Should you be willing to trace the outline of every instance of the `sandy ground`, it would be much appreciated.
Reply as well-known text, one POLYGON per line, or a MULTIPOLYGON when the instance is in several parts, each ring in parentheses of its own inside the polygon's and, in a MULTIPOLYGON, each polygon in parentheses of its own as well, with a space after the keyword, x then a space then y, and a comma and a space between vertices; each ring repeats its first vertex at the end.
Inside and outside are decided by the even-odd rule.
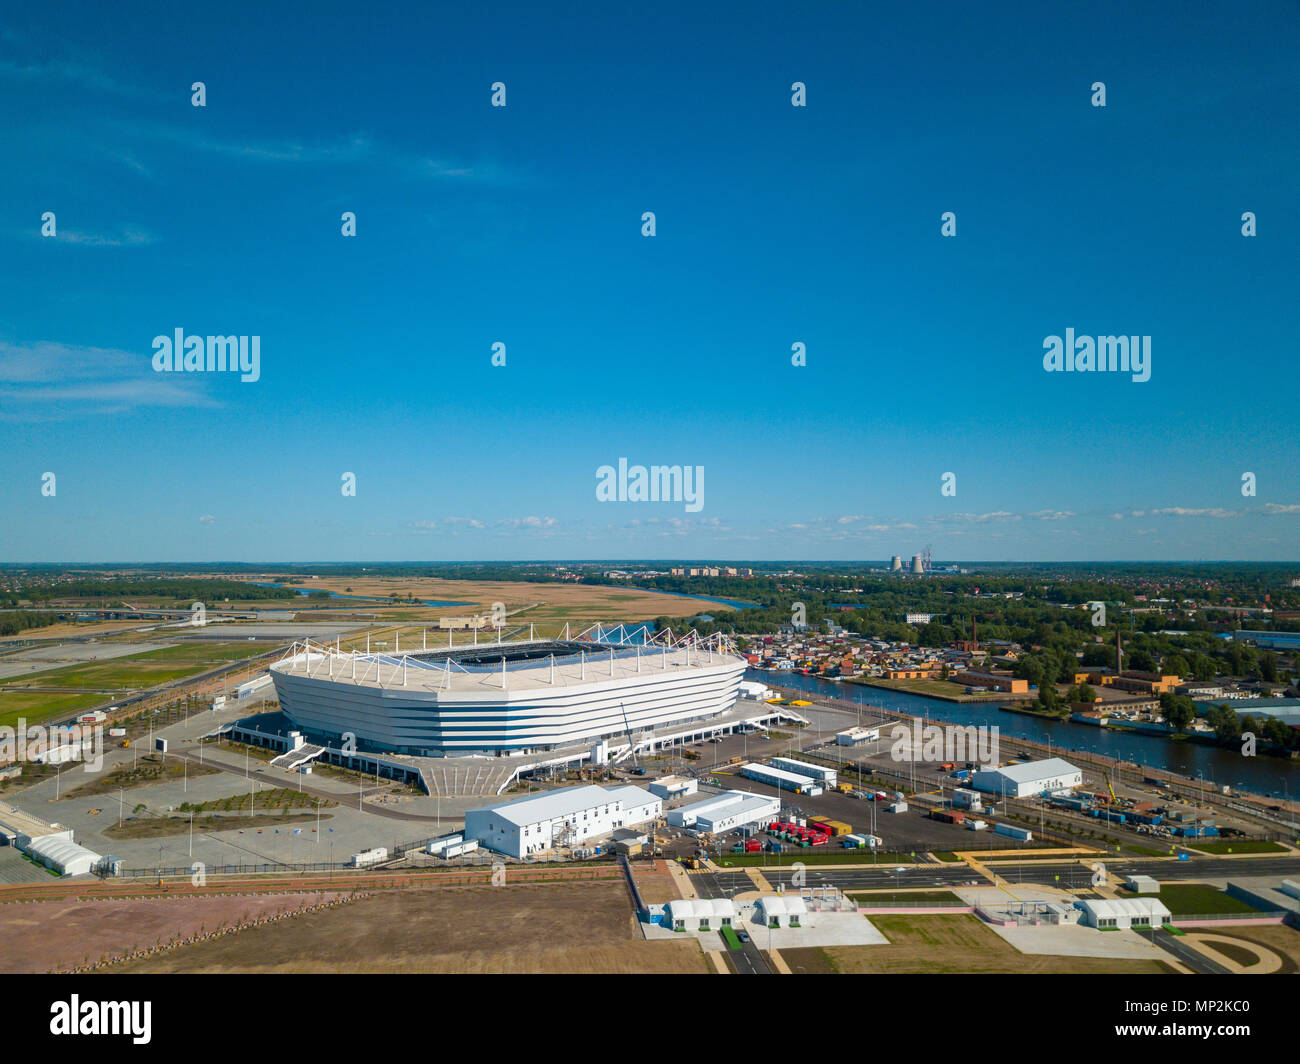
POLYGON ((306 893, 125 900, 70 900, 0 903, 0 973, 41 973, 96 961, 257 917, 301 909, 342 894, 306 893))
POLYGON ((119 966, 114 971, 187 972, 334 972, 559 973, 708 972, 707 961, 697 942, 644 942, 636 932, 627 887, 620 881, 517 886, 417 889, 374 894, 332 910, 307 915, 119 966))

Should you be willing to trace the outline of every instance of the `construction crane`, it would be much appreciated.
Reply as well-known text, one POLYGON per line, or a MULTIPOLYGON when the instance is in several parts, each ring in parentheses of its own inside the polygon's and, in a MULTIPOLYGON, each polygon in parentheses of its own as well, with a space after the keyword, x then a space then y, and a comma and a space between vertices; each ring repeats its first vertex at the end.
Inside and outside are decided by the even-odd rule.
POLYGON ((1102 773, 1107 786, 1112 804, 1118 804, 1118 799, 1112 784, 1109 775, 1106 773, 1102 773))
POLYGON ((624 719, 625 729, 629 742, 629 748, 633 762, 634 768, 640 768, 635 751, 635 743, 630 728, 630 724, 626 713, 625 704, 620 701, 620 708, 624 719))

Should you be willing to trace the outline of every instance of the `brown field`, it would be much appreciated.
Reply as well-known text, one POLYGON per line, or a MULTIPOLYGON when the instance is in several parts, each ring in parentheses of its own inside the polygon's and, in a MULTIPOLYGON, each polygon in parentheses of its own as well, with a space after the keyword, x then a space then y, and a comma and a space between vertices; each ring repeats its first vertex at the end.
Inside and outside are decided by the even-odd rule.
POLYGON ((1116 973, 1158 974, 1172 971, 1162 962, 1099 958, 1029 955, 1018 952, 972 914, 954 915, 927 915, 871 916, 871 921, 891 943, 887 946, 828 947, 821 950, 833 971, 852 974, 953 973, 1105 974, 1116 973))
POLYGON ((395 891, 363 897, 333 910, 310 914, 112 967, 114 972, 365 973, 431 972, 436 973, 708 973, 707 960, 695 941, 642 941, 636 931, 626 885, 618 880, 497 887, 452 887, 395 891))
POLYGON ((657 859, 653 864, 638 862, 632 864, 635 879, 643 900, 648 905, 661 904, 678 899, 680 895, 665 862, 657 859))
POLYGON ((306 892, 287 894, 243 895, 174 898, 93 900, 72 897, 48 901, 0 903, 0 942, 4 943, 2 968, 5 973, 37 973, 56 971, 120 955, 245 920, 298 909, 347 894, 322 892, 306 892))
MULTIPOLYGON (((307 580, 295 586, 310 590, 323 590, 365 596, 413 595, 416 599, 471 602, 480 610, 489 610, 493 601, 505 603, 511 624, 535 622, 539 624, 556 621, 589 624, 598 620, 613 622, 652 619, 659 616, 682 616, 695 612, 707 604, 672 595, 621 587, 590 586, 567 583, 539 583, 450 580, 408 577, 323 577, 319 580, 307 580)), ((471 607, 430 607, 432 613, 451 616, 470 611, 471 607)), ((715 614, 731 607, 707 603, 708 612, 715 614)), ((373 608, 374 604, 356 603, 361 608, 373 608)), ((257 579, 269 579, 273 573, 257 579)))

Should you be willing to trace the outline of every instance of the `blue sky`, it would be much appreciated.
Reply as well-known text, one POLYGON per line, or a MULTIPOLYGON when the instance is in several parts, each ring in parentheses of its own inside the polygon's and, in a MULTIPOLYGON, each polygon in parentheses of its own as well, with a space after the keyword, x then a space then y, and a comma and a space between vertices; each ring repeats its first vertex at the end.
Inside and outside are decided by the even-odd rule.
POLYGON ((6 164, 0 171, 0 550, 2 561, 646 558, 880 558, 924 549, 943 559, 1293 559, 1300 553, 1300 453, 1295 426, 1300 134, 1300 5, 1282 3, 1077 5, 656 4, 641 14, 573 3, 546 15, 528 6, 433 6, 256 5, 82 4, 8 11, 0 39, 0 96, 6 164), (1043 371, 1043 339, 1069 329, 1152 336, 1152 379, 1043 371), (261 378, 153 372, 152 339, 174 331, 260 336, 261 378), (704 505, 596 502, 596 468, 618 461, 704 466, 704 505), (192 82, 206 83, 207 107, 190 106, 192 82), (792 82, 807 84, 807 107, 791 107, 792 82), (957 236, 940 236, 942 212, 956 212, 957 236), (342 212, 357 213, 357 236, 340 235, 342 212), (1258 236, 1241 236, 1242 212, 1256 213, 1258 236), (57 237, 41 237, 43 212, 56 213, 57 237), (341 473, 356 473, 356 497, 340 494, 341 473), (791 366, 792 343, 807 344, 807 366, 791 366), (656 236, 641 236, 642 212, 656 212, 656 236), (1106 83, 1106 108, 1091 106, 1093 82, 1106 83), (956 496, 940 495, 942 473, 956 473, 956 496), (506 107, 490 106, 495 81, 506 83, 506 107), (55 472, 57 495, 41 495, 42 473, 55 472))

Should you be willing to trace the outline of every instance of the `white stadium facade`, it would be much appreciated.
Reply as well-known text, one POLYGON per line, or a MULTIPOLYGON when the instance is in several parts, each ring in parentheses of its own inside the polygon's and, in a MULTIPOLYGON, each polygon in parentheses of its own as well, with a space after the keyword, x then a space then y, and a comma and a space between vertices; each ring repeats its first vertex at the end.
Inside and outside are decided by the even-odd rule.
POLYGON ((422 758, 526 756, 579 746, 623 742, 726 715, 736 707, 746 663, 722 637, 674 636, 670 630, 649 638, 643 629, 593 627, 575 638, 537 639, 408 652, 370 653, 299 643, 269 670, 282 713, 313 741, 333 746, 351 740, 357 750, 382 751, 422 758))

